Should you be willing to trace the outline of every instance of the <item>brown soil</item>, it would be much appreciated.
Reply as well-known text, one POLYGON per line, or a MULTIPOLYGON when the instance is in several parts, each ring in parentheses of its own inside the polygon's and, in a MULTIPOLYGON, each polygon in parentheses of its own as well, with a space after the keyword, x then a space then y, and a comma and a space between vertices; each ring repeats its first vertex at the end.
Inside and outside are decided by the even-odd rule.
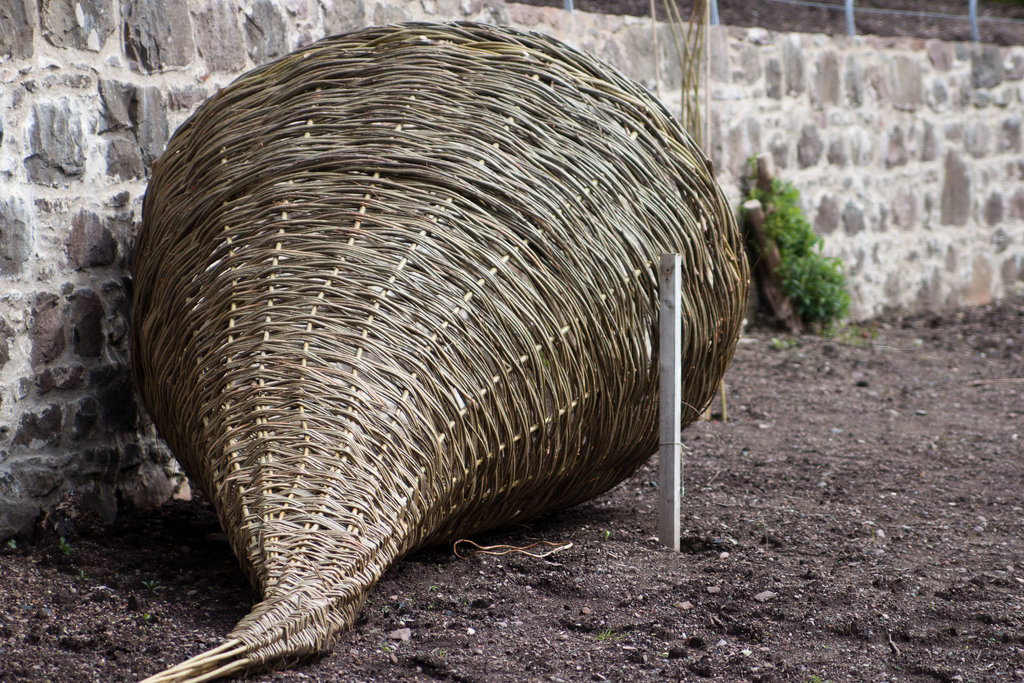
MULTIPOLYGON (((966 0, 855 0, 856 33, 884 36, 903 36, 961 41, 969 41, 971 37, 966 0), (913 15, 896 15, 886 12, 872 12, 873 9, 896 10, 929 14, 953 15, 953 18, 913 15)), ((784 0, 717 0, 721 23, 728 26, 756 26, 777 31, 846 35, 844 0, 816 0, 805 5, 784 0), (819 5, 830 5, 834 7, 824 8, 819 5)), ((980 0, 979 5, 979 37, 982 42, 1009 45, 1024 45, 1024 4, 1015 0, 997 1, 980 0)), ((573 0, 575 9, 599 13, 650 16, 651 0, 573 0)), ((565 0, 517 0, 526 4, 563 7, 565 0)), ((677 5, 683 18, 689 17, 694 3, 690 0, 677 0, 677 5)), ((655 0, 655 12, 661 18, 667 17, 665 0, 655 0)))
MULTIPOLYGON (((480 543, 571 542, 573 547, 542 560, 522 555, 456 557, 448 547, 420 552, 391 570, 372 593, 355 628, 344 636, 331 655, 257 681, 600 681, 604 680, 923 681, 1024 680, 1024 298, 950 314, 878 321, 830 339, 811 336, 791 338, 763 329, 745 334, 728 375, 728 421, 701 422, 686 431, 683 552, 674 555, 656 543, 656 458, 608 495, 521 527, 475 539, 480 543), (407 642, 389 635, 408 627, 407 642)), ((106 530, 74 515, 72 500, 37 539, 0 552, 0 681, 104 681, 137 679, 217 644, 254 601, 207 505, 178 501, 158 510, 128 515, 106 530)))

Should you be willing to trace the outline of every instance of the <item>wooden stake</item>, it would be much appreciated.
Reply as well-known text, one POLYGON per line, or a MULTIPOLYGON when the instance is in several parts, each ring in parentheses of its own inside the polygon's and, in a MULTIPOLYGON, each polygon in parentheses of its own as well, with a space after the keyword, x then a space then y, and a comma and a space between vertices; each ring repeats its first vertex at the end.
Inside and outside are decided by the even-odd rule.
POLYGON ((661 254, 659 269, 660 316, 659 375, 659 484, 658 525, 660 542, 677 552, 680 550, 680 518, 682 486, 681 471, 681 286, 681 254, 661 254))

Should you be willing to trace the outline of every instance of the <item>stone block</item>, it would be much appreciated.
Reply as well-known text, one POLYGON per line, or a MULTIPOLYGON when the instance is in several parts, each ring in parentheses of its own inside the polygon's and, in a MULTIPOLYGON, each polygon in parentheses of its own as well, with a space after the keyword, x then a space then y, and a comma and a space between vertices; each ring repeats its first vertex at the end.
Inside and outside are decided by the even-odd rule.
POLYGON ((920 160, 925 162, 934 160, 938 158, 940 144, 934 126, 931 122, 925 121, 922 130, 922 136, 920 152, 920 160))
POLYGON ((903 231, 909 231, 917 227, 918 217, 918 207, 917 194, 913 186, 907 184, 899 187, 894 194, 891 211, 894 224, 903 231))
POLYGON ((842 221, 846 234, 850 235, 854 235, 864 230, 865 226, 865 218, 863 208, 851 200, 846 203, 842 212, 842 221))
MULTIPOLYGON (((11 351, 10 344, 15 336, 15 332, 4 319, 0 318, 0 372, 11 357, 11 351)), ((2 400, 0 400, 0 405, 2 405, 2 400)))
POLYGON ((885 157, 885 166, 888 168, 905 165, 908 160, 908 153, 902 128, 897 125, 889 132, 887 139, 887 147, 885 157))
POLYGON ((122 365, 100 366, 90 372, 88 382, 91 391, 96 397, 99 403, 99 426, 109 433, 131 431, 135 428, 137 414, 132 385, 128 368, 122 365))
POLYGON ((24 160, 30 182, 56 186, 62 184, 68 177, 81 176, 85 167, 84 137, 79 115, 71 107, 69 99, 64 98, 58 104, 46 103, 33 104, 29 133, 30 156, 24 160))
POLYGON ((760 59, 760 50, 753 46, 749 45, 740 45, 738 48, 738 65, 739 69, 734 79, 749 85, 756 83, 761 77, 762 71, 760 59))
POLYGON ((1001 192, 993 191, 986 200, 983 209, 983 214, 986 224, 990 226, 994 226, 1002 221, 1004 216, 1004 202, 1001 192))
MULTIPOLYGON (((52 404, 37 412, 27 412, 22 414, 13 442, 14 446, 22 446, 31 449, 57 446, 60 442, 62 436, 63 420, 63 407, 57 404, 52 404)), ((33 491, 29 494, 35 497, 44 495, 50 491, 33 491)))
POLYGON ((955 151, 950 150, 946 153, 942 195, 940 209, 940 223, 944 225, 954 225, 961 226, 966 224, 969 218, 971 209, 971 180, 968 166, 955 151))
POLYGON ((213 71, 236 71, 244 67, 246 58, 243 35, 239 22, 238 4, 224 0, 205 0, 196 12, 196 41, 199 54, 205 61, 207 68, 213 71))
POLYGON ((249 55, 257 65, 265 63, 287 53, 287 26, 275 3, 271 0, 255 0, 250 11, 245 15, 244 28, 249 55))
POLYGON ((792 96, 802 94, 805 89, 805 80, 804 67, 805 59, 799 34, 792 34, 785 37, 782 41, 785 82, 785 90, 787 95, 792 96))
POLYGON ((812 124, 807 124, 802 127, 800 137, 797 146, 797 160, 800 168, 806 168, 817 164, 822 155, 823 149, 823 142, 818 132, 818 127, 812 124))
POLYGON ((955 51, 953 45, 946 41, 932 40, 928 40, 925 45, 927 54, 935 71, 946 72, 950 70, 955 60, 955 51))
POLYGON ((836 52, 830 50, 820 54, 815 63, 815 68, 810 83, 809 94, 812 106, 819 109, 827 105, 835 105, 839 103, 840 93, 840 86, 839 61, 836 52))
POLYGON ((833 233, 838 228, 840 219, 838 202, 834 196, 830 194, 826 194, 821 197, 814 220, 813 227, 815 233, 819 235, 825 235, 833 233))
POLYGON ((766 96, 777 100, 782 99, 783 93, 783 81, 782 64, 778 59, 770 58, 765 62, 765 78, 766 96))
POLYGON ((75 388, 80 385, 84 377, 84 368, 80 365, 47 368, 36 377, 36 385, 41 395, 55 389, 64 390, 75 388))
POLYGON ((133 69, 146 73, 150 73, 189 65, 193 60, 196 52, 191 21, 186 0, 122 0, 121 11, 123 25, 124 53, 133 69))
POLYGON ((66 345, 64 315, 60 299, 57 295, 49 293, 40 293, 36 297, 32 312, 32 318, 29 329, 29 336, 31 343, 30 361, 33 365, 54 360, 62 354, 66 345))
POLYGON ((1020 153, 1022 148, 1021 121, 1020 116, 1014 115, 1003 120, 999 130, 999 134, 996 145, 996 149, 998 153, 1020 153))
POLYGON ((35 24, 31 7, 31 0, 0 0, 0 60, 10 58, 18 61, 32 57, 34 52, 33 43, 35 24))
POLYGON ((841 167, 845 167, 849 163, 849 159, 845 142, 842 137, 837 137, 830 140, 827 150, 827 159, 830 164, 841 167))
MULTIPOLYGON (((374 25, 386 25, 392 23, 399 23, 409 21, 409 16, 404 7, 400 3, 388 2, 378 0, 374 5, 372 15, 374 25)), ((470 0, 475 6, 466 6, 463 14, 468 15, 474 13, 474 10, 479 11, 479 7, 483 4, 478 0, 470 0)))
POLYGON ((107 141, 106 159, 107 175, 124 180, 131 180, 145 177, 146 167, 142 159, 140 147, 135 139, 122 135, 116 135, 107 141))
POLYGON ((754 116, 748 116, 729 129, 727 143, 729 168, 734 176, 741 177, 747 173, 747 159, 761 150, 760 137, 760 124, 758 118, 754 116))
POLYGON ((1009 206, 1008 213, 1011 218, 1017 220, 1024 220, 1024 188, 1017 188, 1011 196, 1008 202, 1009 206))
POLYGON ((73 350, 79 356, 92 358, 99 357, 103 349, 104 340, 103 331, 103 321, 105 313, 101 299, 93 290, 86 288, 80 288, 74 292, 71 298, 70 317, 73 350))
POLYGON ((949 93, 945 85, 941 80, 936 79, 932 81, 927 89, 926 100, 929 107, 935 112, 940 113, 948 110, 951 104, 949 93))
POLYGON ((789 157, 789 145, 785 137, 779 133, 774 133, 769 143, 769 149, 776 167, 779 169, 784 169, 788 167, 789 157))
POLYGON ((977 254, 972 261, 970 275, 963 301, 969 305, 983 305, 989 303, 992 299, 992 281, 993 273, 990 261, 985 255, 977 254))
POLYGON ((979 120, 970 125, 965 128, 963 136, 965 148, 970 155, 975 158, 981 158, 989 154, 991 143, 991 133, 987 123, 979 120))
POLYGON ((980 89, 992 88, 1002 83, 1004 76, 1003 62, 1001 49, 993 45, 986 45, 982 46, 975 46, 970 53, 971 67, 971 84, 973 88, 980 89))
POLYGON ((69 436, 73 441, 78 442, 90 437, 96 427, 99 417, 99 404, 97 400, 91 396, 82 399, 74 405, 71 420, 70 432, 69 436))
POLYGON ((859 61, 855 55, 848 55, 845 61, 844 76, 846 101, 849 106, 858 107, 862 105, 863 101, 863 76, 859 61))
POLYGON ((70 48, 99 52, 115 28, 113 0, 39 0, 39 13, 42 32, 48 42, 59 48, 70 48))
POLYGON ((321 0, 323 11, 325 29, 328 35, 346 32, 362 27, 366 25, 366 9, 363 0, 321 0))
POLYGON ((141 86, 135 89, 130 115, 135 132, 144 165, 148 167, 163 151, 169 138, 169 127, 166 115, 166 103, 162 93, 157 86, 141 86))
POLYGON ((898 55, 891 62, 892 103, 895 108, 907 111, 914 111, 920 108, 923 101, 923 88, 921 67, 919 61, 915 58, 903 55, 898 55))
POLYGON ((104 127, 100 132, 117 129, 129 129, 133 126, 130 112, 135 88, 130 84, 110 79, 99 79, 98 88, 103 106, 104 127))
POLYGON ((71 221, 72 227, 67 243, 69 265, 76 270, 98 266, 110 265, 116 257, 117 247, 115 240, 107 227, 103 225, 99 216, 91 211, 82 209, 73 216, 71 221))
POLYGON ((1008 257, 1004 262, 1000 269, 1001 274, 1003 281, 1006 285, 1013 285, 1017 283, 1024 282, 1024 259, 1019 255, 1008 257))
POLYGON ((1024 79, 1024 49, 1018 46, 1011 48, 1004 63, 1004 78, 1009 81, 1016 81, 1024 79))
POLYGON ((0 277, 12 277, 21 274, 30 252, 31 239, 30 228, 30 218, 26 204, 17 200, 0 198, 0 277))

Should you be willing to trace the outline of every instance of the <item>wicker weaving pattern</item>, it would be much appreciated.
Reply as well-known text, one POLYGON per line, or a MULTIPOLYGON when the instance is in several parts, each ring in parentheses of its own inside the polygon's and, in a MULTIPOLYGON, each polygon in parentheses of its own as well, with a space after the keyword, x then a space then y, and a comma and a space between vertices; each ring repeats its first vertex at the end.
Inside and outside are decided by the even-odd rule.
POLYGON ((376 28, 331 38, 246 74, 206 103, 175 133, 151 178, 134 255, 133 363, 140 392, 156 424, 189 475, 213 504, 235 552, 263 599, 218 648, 156 676, 153 680, 199 680, 288 661, 329 648, 334 635, 351 624, 370 587, 397 558, 426 544, 447 541, 579 502, 606 490, 633 472, 656 448, 658 254, 679 251, 684 259, 684 398, 689 422, 709 403, 735 347, 749 277, 733 216, 704 157, 660 104, 620 73, 548 37, 482 25, 448 24, 376 28))

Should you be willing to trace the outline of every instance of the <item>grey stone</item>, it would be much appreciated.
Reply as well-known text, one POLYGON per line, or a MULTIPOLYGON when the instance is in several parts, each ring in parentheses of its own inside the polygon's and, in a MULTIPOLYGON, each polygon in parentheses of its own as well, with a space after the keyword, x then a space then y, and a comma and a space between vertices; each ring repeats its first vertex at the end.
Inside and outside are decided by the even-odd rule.
POLYGON ((865 71, 866 80, 875 93, 875 98, 880 105, 891 101, 893 87, 891 84, 892 74, 895 70, 894 64, 890 62, 887 69, 877 65, 869 66, 865 71))
MULTIPOLYGON (((392 23, 401 23, 409 20, 409 15, 402 6, 396 3, 382 1, 378 0, 374 5, 373 14, 373 23, 376 25, 386 25, 392 23)), ((478 11, 482 4, 479 0, 469 0, 477 6, 475 7, 470 6, 465 9, 463 13, 468 15, 478 11)))
POLYGON ((845 232, 849 235, 854 235, 864 230, 865 226, 865 219, 863 209, 853 201, 848 201, 844 207, 842 213, 842 220, 845 232))
POLYGON ((10 342, 14 339, 15 333, 13 329, 8 325, 6 321, 0 318, 0 371, 10 359, 10 342))
POLYGON ((244 26, 249 55, 256 64, 261 64, 283 55, 287 52, 287 27, 273 0, 256 0, 252 6, 251 12, 245 15, 244 26))
POLYGON ((190 64, 195 56, 195 48, 192 25, 186 0, 122 0, 121 12, 124 29, 124 53, 133 69, 149 73, 190 64))
POLYGON ((786 91, 786 95, 797 95, 803 93, 805 87, 804 64, 804 56, 799 34, 791 34, 782 40, 786 91))
POLYGON ((1004 203, 1002 195, 998 191, 994 191, 987 199, 984 206, 983 213, 985 222, 990 226, 994 226, 1003 220, 1004 212, 1004 203))
POLYGON ((853 107, 858 107, 862 105, 863 101, 862 78, 862 73, 859 62, 853 54, 846 57, 844 73, 845 91, 847 104, 853 107))
POLYGON ((39 11, 43 34, 52 45, 61 48, 71 48, 99 52, 108 38, 115 29, 113 0, 39 0, 39 11))
POLYGON ((30 221, 26 207, 21 201, 7 200, 0 198, 0 277, 11 277, 19 275, 28 259, 30 251, 31 237, 29 225, 30 221))
POLYGON ((903 55, 897 55, 892 62, 892 76, 891 81, 893 88, 891 97, 893 106, 897 109, 911 111, 917 110, 923 102, 923 89, 921 67, 917 59, 903 55))
POLYGON ((923 124, 920 154, 920 161, 933 161, 938 157, 939 143, 933 124, 927 121, 923 124))
POLYGON ((826 51, 819 56, 815 65, 815 70, 810 85, 809 94, 812 106, 819 109, 826 105, 834 105, 839 103, 840 93, 839 61, 837 54, 833 51, 826 51))
POLYGON ((63 352, 66 345, 63 313, 58 296, 50 293, 39 293, 36 298, 32 313, 32 319, 29 330, 29 336, 32 346, 30 356, 31 364, 53 361, 63 352))
POLYGON ((71 110, 67 99, 57 105, 48 103, 37 103, 33 106, 29 137, 31 155, 24 162, 30 181, 42 184, 58 185, 68 177, 82 175, 85 165, 85 154, 83 146, 83 133, 79 116, 71 110))
MULTIPOLYGON (((63 423, 63 410, 61 406, 56 404, 52 404, 37 413, 27 412, 22 414, 13 442, 15 446, 23 446, 32 449, 36 449, 46 446, 52 447, 58 445, 61 439, 63 423)), ((37 497, 47 494, 49 490, 35 490, 27 492, 32 496, 37 497)))
POLYGON ((1011 196, 1008 203, 1009 207, 1008 213, 1011 218, 1017 220, 1024 220, 1024 188, 1017 188, 1011 196))
POLYGON ((155 86, 145 86, 136 88, 130 115, 136 134, 143 162, 148 167, 163 152, 169 137, 169 127, 166 115, 166 104, 159 88, 155 86))
POLYGON ((80 400, 74 407, 74 411, 71 420, 71 427, 70 436, 73 441, 81 441, 91 436, 99 418, 99 403, 94 397, 87 397, 80 400))
POLYGON ((224 0, 205 0, 196 13, 196 41, 199 54, 205 61, 208 68, 212 71, 237 71, 245 65, 245 52, 242 31, 239 24, 238 4, 224 0))
POLYGON ((1024 282, 1024 260, 1018 255, 1006 259, 1001 266, 1001 274, 1005 284, 1010 285, 1020 282, 1024 282))
POLYGON ((993 272, 989 259, 984 254, 977 254, 971 262, 970 276, 964 296, 964 301, 969 305, 982 305, 990 302, 992 298, 991 288, 993 272))
POLYGON ((100 79, 98 87, 103 105, 104 121, 105 126, 100 132, 117 129, 128 129, 132 127, 132 122, 130 112, 134 95, 135 88, 130 84, 110 79, 100 79))
POLYGON ((976 121, 974 124, 966 128, 964 132, 964 140, 965 148, 972 157, 979 158, 986 156, 989 152, 990 146, 990 130, 987 124, 982 121, 976 121))
POLYGON ((1015 81, 1024 79, 1024 51, 1017 47, 1013 47, 1005 63, 1005 67, 1004 76, 1006 80, 1015 81))
POLYGON ((110 265, 115 259, 117 246, 115 240, 107 227, 103 225, 98 214, 82 209, 73 216, 71 221, 72 227, 67 244, 70 266, 76 270, 98 266, 110 265))
POLYGON ((132 385, 127 367, 122 365, 98 367, 89 373, 88 383, 98 400, 100 407, 100 427, 109 433, 134 430, 137 414, 132 385))
POLYGON ((1003 253, 1009 246, 1012 242, 1012 237, 1002 228, 998 228, 992 232, 991 242, 997 254, 1003 253))
POLYGON ((729 129, 728 138, 728 149, 731 172, 736 176, 743 176, 747 171, 747 159, 761 150, 760 137, 760 124, 757 116, 749 116, 729 129))
POLYGON ((190 84, 179 88, 171 88, 167 93, 167 103, 169 108, 175 110, 187 110, 191 111, 195 106, 209 97, 210 93, 204 88, 200 86, 190 84))
POLYGON ((72 345, 75 353, 83 357, 97 357, 101 354, 103 347, 103 325, 104 311, 101 299, 92 289, 82 288, 75 291, 71 298, 70 315, 70 321, 72 328, 72 345))
POLYGON ((933 111, 941 113, 945 111, 949 108, 950 98, 948 91, 944 83, 939 80, 934 80, 927 92, 927 101, 929 106, 933 111))
POLYGON ((897 189, 893 199, 892 208, 893 223, 902 230, 908 231, 914 228, 918 219, 918 206, 916 193, 911 185, 904 185, 897 189))
POLYGON ((943 72, 949 71, 952 67, 955 56, 953 46, 948 42, 936 40, 930 40, 926 42, 926 50, 930 60, 935 70, 943 72))
POLYGON ((333 0, 333 2, 323 5, 324 20, 325 28, 328 34, 342 33, 359 28, 365 25, 365 11, 364 0, 333 0))
POLYGON ((975 88, 987 89, 995 87, 1003 81, 1004 75, 1002 53, 999 47, 992 45, 984 45, 973 49, 970 56, 971 62, 971 85, 975 88))
POLYGON ((940 223, 944 225, 965 225, 970 215, 971 203, 971 180, 968 166, 954 150, 948 150, 945 159, 945 174, 941 199, 940 216, 940 223))
POLYGON ((156 507, 164 503, 171 498, 172 492, 171 484, 161 468, 151 463, 143 463, 138 469, 129 476, 124 477, 117 486, 117 497, 131 508, 144 510, 156 507))
POLYGON ((824 194, 819 203, 813 226, 815 233, 822 235, 833 233, 839 227, 839 207, 836 198, 830 194, 824 194))
POLYGON ((138 179, 144 177, 146 168, 141 156, 141 150, 136 140, 122 135, 109 138, 106 155, 107 175, 126 180, 138 179))
POLYGON ((900 126, 895 126, 890 132, 888 136, 886 153, 885 158, 885 164, 887 168, 905 165, 908 160, 908 154, 903 131, 900 126))
POLYGON ((768 97, 777 100, 782 98, 783 94, 783 78, 781 62, 777 59, 773 58, 769 58, 765 64, 765 72, 766 94, 768 97))
POLYGON ((823 144, 816 125, 807 124, 802 127, 800 137, 797 146, 797 160, 800 168, 806 168, 817 164, 821 157, 823 150, 823 144))
POLYGON ((836 137, 829 142, 827 153, 827 159, 829 163, 841 167, 845 167, 849 161, 846 145, 844 141, 841 137, 836 137))
POLYGON ((63 390, 75 388, 80 385, 84 377, 84 368, 80 365, 62 366, 46 369, 36 377, 36 385, 41 395, 55 389, 63 390))
POLYGON ((779 169, 784 169, 788 167, 789 155, 789 146, 787 140, 783 135, 775 133, 769 143, 769 149, 776 167, 779 169))
POLYGON ((18 60, 27 59, 33 55, 33 40, 35 23, 32 19, 33 13, 30 7, 30 0, 0 0, 0 59, 11 58, 18 60))
POLYGON ((752 85, 760 79, 762 71, 760 59, 760 51, 753 46, 743 44, 738 47, 738 53, 740 70, 738 74, 739 80, 748 85, 752 85))
POLYGON ((998 153, 1007 153, 1005 152, 1019 153, 1022 147, 1021 124, 1021 119, 1018 115, 1004 119, 1001 125, 996 147, 998 153))

